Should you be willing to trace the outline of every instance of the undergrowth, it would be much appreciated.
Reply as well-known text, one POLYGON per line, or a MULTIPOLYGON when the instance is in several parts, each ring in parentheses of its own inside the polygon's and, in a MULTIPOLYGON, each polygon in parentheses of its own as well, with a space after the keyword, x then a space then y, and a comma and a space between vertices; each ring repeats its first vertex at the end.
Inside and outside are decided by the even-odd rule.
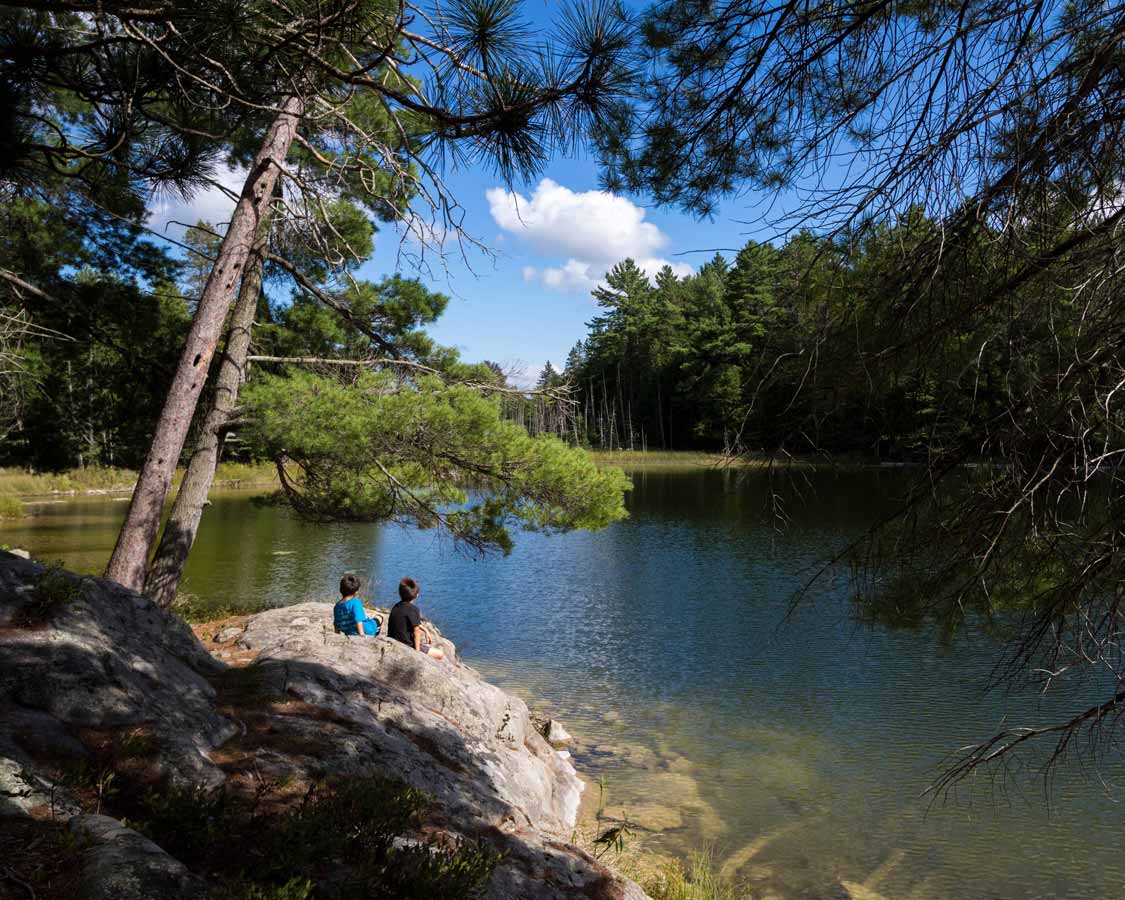
POLYGON ((258 606, 211 600, 205 601, 196 595, 188 592, 179 592, 170 609, 190 624, 199 624, 232 616, 247 615, 260 611, 265 608, 264 604, 258 606))
POLYGON ((652 900, 752 900, 753 894, 750 890, 740 888, 719 873, 712 852, 706 849, 692 854, 687 867, 678 862, 668 863, 655 872, 641 878, 642 886, 652 900))
POLYGON ((16 623, 22 627, 36 626, 48 622, 57 610, 80 599, 83 592, 81 581, 75 578, 64 571, 61 563, 57 563, 40 574, 30 595, 29 601, 20 608, 16 623))
MULTIPOLYGON (((57 472, 37 472, 20 468, 0 468, 0 504, 5 498, 13 500, 19 497, 59 493, 78 493, 86 491, 130 490, 136 482, 137 474, 134 470, 111 467, 90 466, 57 472)), ((220 463, 216 471, 214 483, 218 485, 257 484, 277 484, 276 468, 272 462, 258 462, 246 463, 229 461, 220 463)), ((178 469, 174 477, 174 485, 178 486, 183 476, 183 469, 178 469)))
POLYGON ((4 495, 0 495, 0 519, 11 518, 22 518, 26 513, 23 503, 18 498, 4 495))
POLYGON ((130 824, 213 884, 213 897, 229 900, 461 900, 479 896, 500 857, 490 847, 471 843, 448 844, 429 838, 406 836, 419 834, 430 800, 426 793, 378 775, 312 785, 297 801, 278 801, 286 785, 263 782, 249 795, 221 788, 167 789, 146 792, 130 824))

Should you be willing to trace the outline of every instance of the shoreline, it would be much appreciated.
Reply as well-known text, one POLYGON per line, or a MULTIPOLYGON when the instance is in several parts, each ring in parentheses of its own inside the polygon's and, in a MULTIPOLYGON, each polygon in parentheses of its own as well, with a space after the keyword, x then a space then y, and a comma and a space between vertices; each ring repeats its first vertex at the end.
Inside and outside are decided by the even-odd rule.
MULTIPOLYGON (((572 766, 583 787, 570 837, 571 843, 622 878, 637 882, 651 897, 658 897, 652 892, 686 876, 693 855, 672 854, 646 847, 646 838, 656 837, 661 833, 621 815, 622 805, 609 804, 604 781, 579 766, 570 751, 591 743, 592 739, 586 736, 566 734, 565 742, 551 743, 547 733, 552 722, 563 723, 546 715, 544 706, 534 706, 529 698, 521 698, 528 702, 530 724, 572 766), (627 826, 623 844, 616 847, 598 842, 608 831, 622 825, 627 826)), ((257 613, 227 615, 188 624, 201 646, 219 662, 233 669, 243 669, 253 665, 261 650, 240 647, 240 640, 247 626, 257 613)), ((518 696, 496 684, 485 669, 479 673, 481 678, 509 696, 518 696)), ((373 607, 374 612, 385 617, 387 610, 373 607)), ((473 667, 458 656, 459 664, 473 667)), ((428 626, 437 629, 432 621, 426 620, 428 626)), ((439 640, 448 640, 438 630, 439 640)))
POLYGON ((201 898, 308 897, 320 883, 359 887, 376 877, 389 891, 420 878, 446 900, 590 900, 657 900, 573 842, 583 786, 571 762, 533 727, 527 706, 458 660, 455 646, 435 631, 446 658, 440 663, 391 640, 356 641, 331 633, 331 602, 310 602, 189 626, 139 595, 102 578, 83 577, 0 552, 0 623, 9 639, 0 643, 0 668, 23 677, 0 679, 0 706, 16 710, 0 727, 0 813, 19 826, 6 844, 13 872, 45 900, 76 896, 118 896, 123 883, 143 886, 137 897, 201 898), (271 857, 271 867, 246 871, 246 848, 271 857))

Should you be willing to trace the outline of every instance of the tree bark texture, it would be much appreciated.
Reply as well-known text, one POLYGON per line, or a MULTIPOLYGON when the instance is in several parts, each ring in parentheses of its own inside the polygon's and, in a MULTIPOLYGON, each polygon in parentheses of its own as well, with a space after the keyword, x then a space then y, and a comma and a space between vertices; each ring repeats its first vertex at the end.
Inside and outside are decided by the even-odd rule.
POLYGON ((170 490, 172 479, 230 306, 235 288, 272 199, 282 164, 294 138, 304 106, 299 98, 289 97, 268 130, 245 183, 211 273, 204 288, 174 379, 170 388, 115 547, 106 571, 106 576, 133 590, 143 589, 147 562, 159 530, 162 508, 170 490))
POLYGON ((234 306, 225 346, 216 380, 214 397, 202 423, 197 441, 145 582, 144 593, 164 609, 170 607, 175 598, 184 567, 194 542, 216 471, 226 428, 236 404, 240 387, 244 381, 253 325, 262 284, 263 252, 268 234, 268 218, 259 230, 258 241, 245 267, 237 301, 234 306))

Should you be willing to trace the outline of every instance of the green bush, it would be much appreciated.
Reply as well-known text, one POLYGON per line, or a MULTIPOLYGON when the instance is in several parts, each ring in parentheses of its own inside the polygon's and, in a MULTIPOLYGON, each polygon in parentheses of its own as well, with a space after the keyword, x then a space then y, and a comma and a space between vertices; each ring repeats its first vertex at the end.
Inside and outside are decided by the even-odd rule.
POLYGON ((22 518, 26 513, 23 503, 17 498, 5 495, 0 495, 0 519, 9 518, 22 518))
POLYGON ((418 833, 431 799, 421 791, 379 775, 313 785, 297 805, 278 810, 268 798, 279 785, 262 782, 254 795, 237 795, 223 789, 171 789, 144 795, 140 819, 132 824, 183 863, 220 883, 216 893, 226 900, 445 900, 467 900, 480 894, 500 856, 484 844, 443 845, 429 839, 396 840, 418 833))
POLYGON ((171 609, 187 622, 191 624, 198 624, 237 615, 244 615, 259 611, 262 607, 239 605, 215 600, 205 601, 196 595, 188 592, 179 592, 173 602, 171 609))
POLYGON ((25 605, 20 612, 20 624, 24 626, 40 624, 47 621, 56 610, 81 598, 82 594, 81 581, 63 570, 60 563, 48 569, 39 577, 30 596, 30 602, 25 605))
POLYGON ((741 890, 718 873, 712 851, 706 849, 692 854, 687 869, 679 863, 672 863, 663 867, 656 873, 642 878, 642 886, 653 900, 752 900, 753 894, 749 889, 741 890))
POLYGON ((295 878, 282 885, 272 886, 264 886, 256 883, 240 881, 220 889, 212 895, 227 900, 311 900, 315 896, 312 883, 306 878, 295 878))

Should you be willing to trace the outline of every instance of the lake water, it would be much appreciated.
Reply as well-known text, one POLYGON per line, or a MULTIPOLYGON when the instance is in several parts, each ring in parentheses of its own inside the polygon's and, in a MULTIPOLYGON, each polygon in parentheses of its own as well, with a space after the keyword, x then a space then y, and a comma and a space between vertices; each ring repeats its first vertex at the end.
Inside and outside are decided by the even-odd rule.
MULTIPOLYGON (((458 645, 466 660, 560 719, 580 740, 575 760, 591 780, 604 779, 606 804, 668 829, 657 835, 637 833, 647 848, 676 855, 708 843, 726 870, 779 897, 836 897, 899 898, 1125 898, 1124 764, 1104 759, 1096 772, 1076 763, 1059 773, 1047 809, 1042 781, 1030 774, 991 792, 971 789, 937 807, 921 796, 950 750, 992 734, 1007 714, 1010 724, 1038 724, 1085 698, 1064 696, 1049 703, 982 691, 999 653, 986 636, 966 634, 944 647, 932 635, 857 626, 844 579, 826 579, 788 616, 790 599, 822 559, 872 522, 903 487, 903 473, 865 471, 819 476, 786 504, 791 523, 781 530, 768 510, 763 476, 705 471, 636 473, 629 520, 599 534, 523 535, 509 558, 467 559, 432 534, 389 527, 305 525, 279 509, 252 504, 246 494, 218 493, 208 510, 182 587, 204 599, 254 606, 333 598, 340 573, 351 569, 374 581, 368 600, 387 606, 400 576, 411 574, 422 582, 421 606, 458 645)), ((83 571, 98 571, 107 558, 126 504, 114 497, 43 504, 34 518, 0 526, 0 541, 83 571)))

